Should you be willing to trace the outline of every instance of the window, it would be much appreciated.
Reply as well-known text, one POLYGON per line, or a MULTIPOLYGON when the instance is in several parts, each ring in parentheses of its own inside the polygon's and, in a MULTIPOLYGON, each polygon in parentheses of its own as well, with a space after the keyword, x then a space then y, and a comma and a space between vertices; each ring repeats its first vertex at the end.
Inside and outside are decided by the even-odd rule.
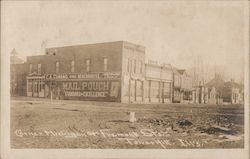
POLYGON ((134 60, 134 67, 133 72, 136 73, 136 60, 134 60))
POLYGON ((131 66, 132 62, 129 58, 127 61, 127 72, 131 72, 131 66))
POLYGON ((32 80, 30 79, 29 78, 27 86, 27 90, 28 92, 32 92, 32 80))
POLYGON ((74 73, 75 71, 75 61, 71 61, 71 72, 74 73))
POLYGON ((108 63, 108 59, 106 58, 104 58, 104 71, 107 71, 108 63))
POLYGON ((90 72, 90 59, 87 59, 86 62, 86 71, 89 72, 90 72))
POLYGON ((33 73, 32 72, 32 64, 29 64, 29 74, 33 73))
POLYGON ((38 74, 41 74, 41 64, 38 64, 38 74))
POLYGON ((56 73, 60 72, 59 71, 59 62, 56 62, 56 73))
POLYGON ((143 71, 142 68, 143 70, 142 62, 143 61, 139 61, 139 71, 141 75, 143 72, 143 71))
POLYGON ((131 59, 132 67, 131 65, 131 70, 130 71, 135 74, 136 72, 136 60, 134 58, 132 61, 131 59))
POLYGON ((160 97, 159 90, 159 82, 155 81, 151 81, 151 97, 154 98, 159 98, 160 97))

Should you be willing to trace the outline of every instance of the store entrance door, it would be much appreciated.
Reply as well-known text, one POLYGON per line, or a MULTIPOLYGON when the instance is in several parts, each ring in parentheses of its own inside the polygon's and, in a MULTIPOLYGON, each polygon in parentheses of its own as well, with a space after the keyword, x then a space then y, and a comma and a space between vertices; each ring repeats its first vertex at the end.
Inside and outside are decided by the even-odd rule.
POLYGON ((34 97, 44 97, 44 77, 42 76, 28 76, 27 79, 27 96, 34 97))

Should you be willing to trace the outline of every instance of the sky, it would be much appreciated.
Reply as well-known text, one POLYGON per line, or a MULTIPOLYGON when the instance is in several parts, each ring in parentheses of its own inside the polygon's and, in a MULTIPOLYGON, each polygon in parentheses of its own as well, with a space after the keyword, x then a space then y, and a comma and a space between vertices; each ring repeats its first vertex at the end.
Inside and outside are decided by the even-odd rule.
POLYGON ((155 60, 161 63, 169 63, 181 69, 189 68, 195 65, 202 66, 206 65, 211 69, 217 68, 224 71, 228 77, 238 79, 243 77, 244 69, 244 59, 245 35, 244 29, 246 26, 244 11, 244 4, 233 2, 235 3, 184 2, 154 1, 123 1, 119 2, 111 1, 50 1, 6 1, 2 3, 1 17, 2 37, 2 53, 10 53, 14 47, 19 55, 23 60, 27 56, 44 54, 43 42, 46 48, 82 44, 116 41, 124 40, 141 45, 146 46, 146 60, 155 60))

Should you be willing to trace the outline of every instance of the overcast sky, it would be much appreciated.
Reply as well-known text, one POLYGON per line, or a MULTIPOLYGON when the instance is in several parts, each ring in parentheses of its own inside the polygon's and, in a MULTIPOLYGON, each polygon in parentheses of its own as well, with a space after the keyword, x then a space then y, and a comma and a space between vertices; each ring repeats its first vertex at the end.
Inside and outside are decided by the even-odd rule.
POLYGON ((25 59, 26 56, 43 54, 41 47, 43 40, 47 43, 46 47, 51 47, 91 43, 95 43, 122 40, 142 45, 146 47, 146 58, 163 62, 170 63, 180 68, 186 68, 191 67, 194 63, 194 59, 211 66, 217 65, 225 70, 227 74, 236 77, 242 76, 244 65, 244 28, 245 24, 244 17, 244 5, 235 3, 234 4, 224 3, 217 4, 181 2, 175 3, 156 1, 157 2, 149 1, 138 2, 127 1, 120 2, 108 1, 104 2, 70 1, 58 2, 60 1, 44 2, 35 1, 21 2, 8 1, 3 3, 2 7, 2 48, 4 53, 9 53, 14 47, 21 57, 25 59))

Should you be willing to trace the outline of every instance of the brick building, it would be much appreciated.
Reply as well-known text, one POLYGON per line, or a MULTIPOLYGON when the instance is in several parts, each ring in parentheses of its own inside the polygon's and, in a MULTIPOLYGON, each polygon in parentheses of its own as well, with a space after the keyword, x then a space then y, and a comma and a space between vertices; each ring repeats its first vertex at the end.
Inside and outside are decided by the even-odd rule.
POLYGON ((27 57, 27 61, 19 66, 13 64, 12 67, 17 67, 21 70, 17 72, 21 76, 19 84, 20 88, 17 93, 19 95, 26 95, 32 97, 36 97, 58 99, 89 100, 102 101, 108 101, 128 103, 140 103, 144 102, 161 103, 169 103, 172 99, 172 75, 173 75, 171 66, 156 66, 148 64, 145 64, 145 47, 127 42, 121 41, 112 42, 91 44, 50 48, 46 49, 44 55, 32 56, 27 57))
POLYGON ((121 102, 121 94, 124 93, 124 87, 126 83, 126 78, 128 75, 127 71, 131 71, 131 83, 136 82, 138 84, 139 77, 143 76, 144 70, 143 64, 145 56, 145 49, 144 47, 126 42, 119 41, 115 42, 92 44, 60 47, 46 49, 46 54, 44 55, 27 57, 28 72, 27 81, 27 96, 52 98, 59 99, 66 99, 112 101, 121 102), (143 68, 138 69, 139 65, 143 68))

